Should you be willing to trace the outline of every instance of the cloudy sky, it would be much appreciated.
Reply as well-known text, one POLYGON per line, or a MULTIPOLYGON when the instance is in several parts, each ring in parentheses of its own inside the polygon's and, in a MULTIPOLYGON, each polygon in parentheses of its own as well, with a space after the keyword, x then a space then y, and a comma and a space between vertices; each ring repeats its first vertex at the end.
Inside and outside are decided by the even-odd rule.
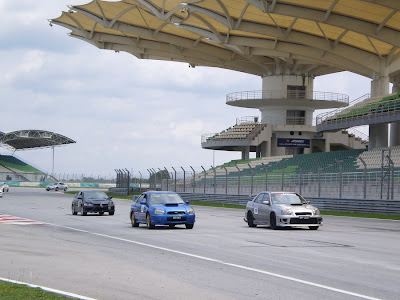
MULTIPOLYGON (((60 16, 62 10, 67 10, 67 5, 86 3, 90 1, 43 0, 39 1, 25 0, 8 1, 0 0, 0 71, 0 86, 1 106, 0 131, 7 132, 24 129, 36 129, 53 131, 73 139, 76 144, 55 148, 55 174, 60 173, 110 176, 115 174, 114 169, 124 168, 147 175, 147 168, 179 167, 200 169, 211 166, 214 158, 216 165, 242 157, 239 152, 214 151, 201 149, 201 135, 221 131, 235 124, 236 118, 261 115, 258 110, 231 107, 225 104, 225 94, 238 91, 261 89, 261 77, 213 68, 188 68, 188 64, 143 60, 139 60, 128 54, 98 49, 82 41, 69 37, 67 29, 57 26, 50 27, 47 20, 60 16)), ((314 90, 348 94, 352 100, 370 91, 370 79, 346 72, 314 79, 314 90)), ((17 151, 16 156, 46 172, 52 172, 52 149, 17 151)), ((1 154, 11 154, 4 147, 1 154)))

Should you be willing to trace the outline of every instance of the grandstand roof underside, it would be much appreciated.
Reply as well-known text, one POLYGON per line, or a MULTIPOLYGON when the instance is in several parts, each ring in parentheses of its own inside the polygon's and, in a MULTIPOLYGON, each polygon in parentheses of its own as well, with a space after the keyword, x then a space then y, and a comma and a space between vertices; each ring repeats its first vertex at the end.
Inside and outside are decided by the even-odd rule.
POLYGON ((88 42, 101 49, 127 52, 140 59, 168 60, 188 63, 192 66, 208 66, 234 70, 256 75, 293 74, 308 74, 316 76, 347 70, 371 78, 381 75, 395 77, 400 69, 400 1, 388 0, 195 0, 183 2, 176 0, 128 0, 116 2, 99 1, 95 0, 85 5, 69 6, 69 11, 54 19, 48 21, 52 24, 60 25, 71 30, 71 36, 88 42))
POLYGON ((3 144, 12 148, 16 150, 24 150, 36 148, 41 148, 59 146, 73 143, 77 143, 75 141, 69 138, 59 134, 53 132, 38 130, 23 130, 19 131, 15 131, 5 134, 0 141, 3 144))

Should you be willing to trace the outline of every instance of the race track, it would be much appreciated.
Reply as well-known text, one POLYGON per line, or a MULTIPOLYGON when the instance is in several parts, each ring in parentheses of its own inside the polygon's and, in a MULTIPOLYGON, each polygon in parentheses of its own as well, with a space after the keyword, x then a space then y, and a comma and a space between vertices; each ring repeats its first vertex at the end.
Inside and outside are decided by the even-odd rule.
POLYGON ((181 226, 148 230, 143 224, 138 228, 131 228, 129 214, 131 201, 115 199, 117 213, 113 216, 104 215, 72 216, 70 209, 72 195, 31 188, 10 188, 10 192, 0 198, 0 277, 26 282, 98 299, 364 299, 400 299, 400 221, 324 216, 324 225, 318 230, 298 229, 272 230, 266 227, 249 228, 243 220, 244 210, 194 206, 197 220, 193 230, 188 230, 181 226))

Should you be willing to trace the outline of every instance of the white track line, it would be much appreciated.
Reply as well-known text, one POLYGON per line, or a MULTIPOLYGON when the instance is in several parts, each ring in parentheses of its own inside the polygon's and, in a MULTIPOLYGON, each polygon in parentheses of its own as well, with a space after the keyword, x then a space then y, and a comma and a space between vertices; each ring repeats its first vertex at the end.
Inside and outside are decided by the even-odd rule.
MULTIPOLYGON (((243 265, 235 264, 207 257, 167 248, 149 244, 117 237, 107 235, 88 231, 71 227, 56 224, 46 223, 46 224, 75 231, 97 236, 103 237, 116 240, 147 247, 173 253, 195 258, 220 264, 240 269, 258 273, 270 276, 287 280, 299 283, 306 285, 320 288, 343 294, 360 298, 364 299, 375 300, 381 300, 378 298, 372 297, 365 295, 352 292, 312 282, 271 272, 249 267, 243 265)), ((81 298, 84 299, 90 299, 88 298, 81 298)))
POLYGON ((13 280, 5 278, 0 277, 0 281, 2 281, 16 284, 25 285, 34 288, 39 288, 47 292, 55 293, 58 294, 78 299, 87 300, 95 300, 97 299, 87 297, 72 293, 70 293, 63 291, 46 287, 27 283, 13 280))
POLYGON ((379 300, 381 299, 340 289, 312 282, 270 272, 233 263, 225 262, 224 261, 180 251, 158 246, 140 242, 117 237, 107 235, 88 231, 80 229, 54 224, 48 224, 59 227, 76 231, 93 235, 107 238, 121 241, 143 246, 178 254, 212 262, 240 269, 263 274, 307 285, 320 288, 351 296, 372 300, 379 300))

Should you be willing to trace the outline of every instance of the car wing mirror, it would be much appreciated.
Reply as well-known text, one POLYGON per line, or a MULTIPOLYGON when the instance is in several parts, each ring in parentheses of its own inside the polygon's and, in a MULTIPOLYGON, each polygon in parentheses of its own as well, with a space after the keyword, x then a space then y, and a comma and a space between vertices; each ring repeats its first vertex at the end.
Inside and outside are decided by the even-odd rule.
POLYGON ((82 198, 83 197, 79 196, 76 198, 81 200, 82 198))
POLYGON ((145 205, 146 205, 146 201, 141 201, 140 204, 145 205))
POLYGON ((261 202, 263 203, 261 204, 270 205, 270 201, 269 200, 265 200, 261 202))
POLYGON ((189 201, 185 201, 186 204, 189 204, 191 202, 189 201))
POLYGON ((114 197, 110 196, 109 195, 108 200, 110 200, 114 197))

